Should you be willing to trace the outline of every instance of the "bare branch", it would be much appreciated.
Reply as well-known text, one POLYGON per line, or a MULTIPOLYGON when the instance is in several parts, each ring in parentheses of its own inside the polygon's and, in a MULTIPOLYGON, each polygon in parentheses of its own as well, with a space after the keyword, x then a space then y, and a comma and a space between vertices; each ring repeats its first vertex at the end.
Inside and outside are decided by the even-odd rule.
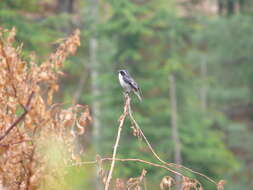
POLYGON ((151 145, 143 132, 134 118, 132 114, 131 106, 129 105, 128 109, 129 109, 128 111, 131 122, 133 123, 136 128, 137 131, 138 129, 139 135, 140 133, 142 137, 146 143, 153 155, 162 163, 168 166, 177 168, 181 168, 196 174, 205 178, 211 182, 217 185, 217 184, 214 180, 203 174, 186 167, 182 165, 173 163, 168 163, 161 159, 155 151, 151 145))
POLYGON ((1 141, 10 133, 10 131, 22 121, 26 115, 28 113, 31 101, 34 94, 34 92, 32 92, 29 97, 27 102, 24 108, 24 111, 21 116, 17 118, 14 122, 5 132, 0 138, 0 142, 1 141))
POLYGON ((115 161, 117 152, 117 149, 118 147, 121 134, 121 133, 125 119, 128 113, 128 111, 130 104, 130 98, 128 94, 126 94, 125 99, 124 113, 120 116, 119 120, 120 124, 119 124, 117 136, 116 141, 114 147, 112 160, 111 165, 107 179, 105 185, 105 190, 109 190, 110 181, 112 177, 113 170, 115 165, 115 161))
MULTIPOLYGON (((152 166, 165 169, 170 172, 172 173, 180 176, 183 177, 183 175, 178 172, 171 169, 163 165, 159 164, 158 164, 144 160, 136 158, 128 158, 124 159, 118 158, 101 158, 100 160, 101 162, 108 161, 113 161, 113 159, 115 163, 115 161, 126 162, 138 162, 146 164, 152 166)), ((81 165, 85 165, 96 164, 99 162, 95 161, 89 161, 87 162, 82 162, 71 165, 72 166, 81 165)))
MULTIPOLYGON (((184 176, 178 172, 171 169, 163 165, 158 164, 147 161, 141 159, 131 158, 122 159, 118 158, 116 158, 113 160, 124 162, 130 161, 135 162, 139 162, 149 165, 156 167, 162 168, 167 170, 174 174, 178 175, 182 177, 184 176)), ((101 161, 111 161, 114 159, 112 158, 102 158, 101 161)))

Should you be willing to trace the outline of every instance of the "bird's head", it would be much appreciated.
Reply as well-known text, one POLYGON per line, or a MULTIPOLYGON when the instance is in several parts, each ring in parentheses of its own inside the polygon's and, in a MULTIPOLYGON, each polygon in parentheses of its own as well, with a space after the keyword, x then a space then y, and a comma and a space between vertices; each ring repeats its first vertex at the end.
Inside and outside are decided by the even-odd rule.
POLYGON ((118 73, 124 76, 125 74, 126 76, 128 72, 126 71, 128 70, 118 70, 118 73))

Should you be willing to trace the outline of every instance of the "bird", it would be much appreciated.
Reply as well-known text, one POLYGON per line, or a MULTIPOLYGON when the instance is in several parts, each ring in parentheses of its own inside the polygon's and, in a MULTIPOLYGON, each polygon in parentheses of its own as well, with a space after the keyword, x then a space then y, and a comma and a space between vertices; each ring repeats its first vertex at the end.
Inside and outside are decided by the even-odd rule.
POLYGON ((141 102, 142 101, 141 92, 141 91, 138 85, 130 75, 127 70, 119 70, 118 72, 118 76, 120 84, 124 90, 125 92, 129 94, 132 90, 141 102))

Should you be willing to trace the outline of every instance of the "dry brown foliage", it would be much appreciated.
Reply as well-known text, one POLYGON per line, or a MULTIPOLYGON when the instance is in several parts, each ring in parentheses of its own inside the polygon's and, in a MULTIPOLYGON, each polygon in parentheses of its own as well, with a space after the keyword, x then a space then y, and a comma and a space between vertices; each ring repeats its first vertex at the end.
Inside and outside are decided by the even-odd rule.
POLYGON ((226 183, 226 181, 224 180, 220 180, 217 184, 217 190, 224 190, 224 186, 226 183))
POLYGON ((126 185, 124 180, 119 178, 117 178, 116 181, 114 190, 125 190, 126 189, 126 185))
POLYGON ((162 190, 166 190, 166 189, 170 190, 173 185, 175 184, 175 180, 170 176, 164 176, 160 183, 160 189, 162 190))
POLYGON ((141 190, 142 184, 144 184, 144 178, 147 172, 145 169, 143 169, 141 175, 139 177, 131 178, 127 181, 127 189, 130 190, 141 190))
MULTIPOLYGON (((73 152, 73 142, 76 134, 80 134, 84 132, 85 127, 91 118, 87 107, 79 105, 74 106, 67 109, 62 109, 60 105, 52 104, 54 94, 59 88, 57 83, 59 77, 63 74, 61 71, 63 62, 67 56, 75 53, 76 49, 80 44, 79 33, 78 29, 68 38, 61 43, 55 52, 50 55, 48 59, 40 64, 36 62, 35 56, 31 55, 28 61, 22 59, 22 46, 14 46, 16 32, 14 28, 11 30, 0 29, 0 103, 1 107, 0 114, 0 189, 17 190, 29 190, 38 189, 46 180, 49 181, 52 176, 58 176, 55 163, 51 159, 50 151, 54 153, 56 149, 60 155, 64 154, 69 155, 73 152), (70 133, 74 126, 78 128, 77 133, 70 133), (52 150, 48 149, 50 146, 52 150), (50 176, 48 171, 50 169, 50 176)), ((71 160, 71 156, 65 156, 62 165, 69 163, 71 160)))

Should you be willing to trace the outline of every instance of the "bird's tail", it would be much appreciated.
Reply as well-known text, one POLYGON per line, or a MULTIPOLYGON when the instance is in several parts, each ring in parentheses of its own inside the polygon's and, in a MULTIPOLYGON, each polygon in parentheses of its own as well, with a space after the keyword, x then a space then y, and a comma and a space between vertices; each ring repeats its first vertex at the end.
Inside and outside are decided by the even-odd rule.
POLYGON ((142 101, 141 91, 139 89, 138 91, 134 91, 134 92, 140 101, 142 101))

